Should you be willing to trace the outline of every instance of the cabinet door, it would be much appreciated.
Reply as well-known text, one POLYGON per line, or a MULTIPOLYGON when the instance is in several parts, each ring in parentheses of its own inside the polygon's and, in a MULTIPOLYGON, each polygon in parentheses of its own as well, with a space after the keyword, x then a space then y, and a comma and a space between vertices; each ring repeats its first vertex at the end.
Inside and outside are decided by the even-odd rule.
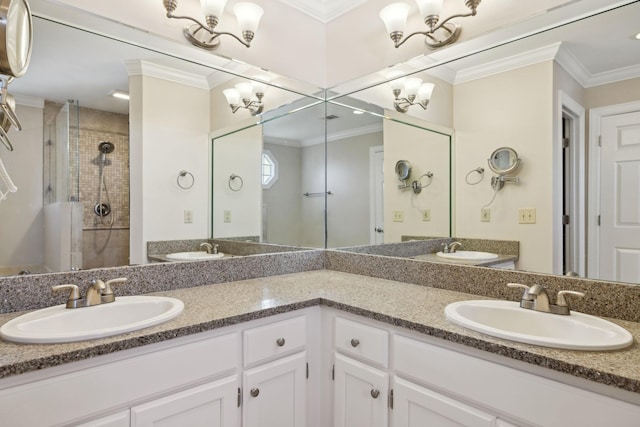
POLYGON ((388 374, 382 371, 336 353, 335 359, 334 410, 334 427, 385 427, 388 423, 387 399, 388 381, 388 374))
POLYGON ((397 427, 422 427, 427 426, 450 427, 493 427, 496 421, 496 417, 469 406, 458 401, 401 379, 396 379, 393 390, 392 426, 397 427))
POLYGON ((121 412, 87 422, 78 425, 75 427, 130 427, 130 410, 126 410, 121 412))
POLYGON ((141 405, 131 408, 131 427, 149 427, 153 426, 172 427, 182 427, 186 426, 193 427, 239 427, 239 410, 237 406, 238 394, 238 375, 233 376, 184 391, 141 405))
POLYGON ((306 419, 306 351, 281 359, 244 372, 243 381, 243 427, 305 427, 306 419))

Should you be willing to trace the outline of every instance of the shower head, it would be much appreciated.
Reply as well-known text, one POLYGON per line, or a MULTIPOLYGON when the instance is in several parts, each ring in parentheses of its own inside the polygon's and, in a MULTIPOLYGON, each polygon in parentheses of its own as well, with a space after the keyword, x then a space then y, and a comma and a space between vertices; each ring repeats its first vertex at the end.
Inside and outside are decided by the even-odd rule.
POLYGON ((99 143, 98 147, 99 151, 103 154, 107 154, 113 152, 115 147, 114 147, 113 143, 106 141, 104 141, 99 143))

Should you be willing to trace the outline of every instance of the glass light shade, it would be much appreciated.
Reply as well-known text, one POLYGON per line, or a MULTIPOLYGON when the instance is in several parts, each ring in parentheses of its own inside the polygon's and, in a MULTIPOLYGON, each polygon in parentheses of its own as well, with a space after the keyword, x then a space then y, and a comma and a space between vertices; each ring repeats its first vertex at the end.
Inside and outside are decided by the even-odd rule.
POLYGON ((396 32, 403 32, 405 27, 409 11, 409 5, 405 3, 394 3, 385 7, 381 10, 379 15, 384 23, 389 34, 396 32))
POLYGON ((441 14, 443 6, 443 0, 416 0, 416 2, 420 11, 420 14, 423 19, 427 17, 433 15, 439 16, 441 14))
POLYGON ((201 6, 203 13, 207 16, 216 16, 219 20, 222 16, 224 8, 226 4, 227 0, 201 0, 201 6))
POLYGON ((422 83, 422 79, 418 78, 408 78, 405 82, 404 87, 406 96, 409 96, 416 95, 422 83))
POLYGON ((240 101, 240 96, 239 91, 233 88, 230 88, 228 89, 223 90, 223 93, 226 98, 229 105, 239 105, 240 101))
POLYGON ((253 87, 251 83, 247 82, 243 82, 235 85, 236 90, 238 91, 241 99, 249 99, 252 97, 253 93, 253 87))
POLYGON ((420 101, 430 100, 433 90, 435 86, 433 83, 424 83, 419 87, 417 96, 420 101))
POLYGON ((264 94, 266 91, 267 86, 265 82, 268 82, 268 78, 265 76, 255 76, 253 82, 252 80, 253 92, 256 93, 260 93, 264 94))
POLYGON ((406 78, 402 77, 403 73, 402 71, 396 70, 397 71, 392 71, 388 73, 387 72, 386 78, 389 79, 395 79, 390 81, 389 82, 390 87, 391 85, 392 90, 399 90, 401 91, 404 87, 404 85, 406 78))
POLYGON ((262 8, 255 4, 247 2, 239 2, 233 7, 239 26, 241 32, 248 31, 254 33, 256 32, 259 22, 264 12, 262 8))

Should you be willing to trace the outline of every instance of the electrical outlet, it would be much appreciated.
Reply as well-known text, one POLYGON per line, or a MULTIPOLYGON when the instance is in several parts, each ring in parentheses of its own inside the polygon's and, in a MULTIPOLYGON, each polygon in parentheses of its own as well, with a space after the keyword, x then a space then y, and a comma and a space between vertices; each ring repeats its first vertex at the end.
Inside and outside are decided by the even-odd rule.
POLYGON ((425 221, 430 221, 431 219, 430 213, 430 209, 427 209, 422 212, 422 220, 425 221))
POLYGON ((394 210, 393 213, 393 222, 404 222, 404 211, 402 210, 394 210))
POLYGON ((490 208, 482 208, 481 211, 481 222, 490 222, 490 208))
POLYGON ((193 211, 191 210, 184 210, 184 223, 193 223, 193 211))
POLYGON ((535 224, 536 222, 536 209, 534 208, 522 208, 518 210, 518 222, 521 224, 535 224))
POLYGON ((225 223, 230 223, 231 221, 231 211, 229 210, 224 210, 223 219, 225 223))

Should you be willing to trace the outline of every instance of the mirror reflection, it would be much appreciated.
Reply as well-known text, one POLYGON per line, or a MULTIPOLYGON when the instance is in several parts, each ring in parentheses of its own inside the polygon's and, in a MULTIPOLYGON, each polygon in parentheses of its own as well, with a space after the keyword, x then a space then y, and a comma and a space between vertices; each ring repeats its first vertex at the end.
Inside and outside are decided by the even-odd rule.
POLYGON ((634 195, 638 195, 636 159, 631 153, 640 141, 629 130, 638 126, 634 118, 640 110, 639 73, 640 44, 633 36, 638 32, 633 16, 640 14, 640 2, 634 3, 429 69, 428 58, 419 58, 364 79, 385 82, 348 95, 390 109, 395 106, 391 87, 401 74, 435 84, 427 110, 409 108, 406 114, 424 119, 433 124, 450 126, 455 130, 454 223, 452 236, 457 238, 514 240, 519 242, 520 253, 516 268, 529 271, 570 275, 635 283, 640 282, 638 237, 634 234, 639 222, 634 195), (519 184, 506 186, 498 194, 481 171, 486 165, 487 154, 503 146, 512 147, 524 160, 518 170, 519 184), (603 149, 598 148, 601 135, 603 149))

